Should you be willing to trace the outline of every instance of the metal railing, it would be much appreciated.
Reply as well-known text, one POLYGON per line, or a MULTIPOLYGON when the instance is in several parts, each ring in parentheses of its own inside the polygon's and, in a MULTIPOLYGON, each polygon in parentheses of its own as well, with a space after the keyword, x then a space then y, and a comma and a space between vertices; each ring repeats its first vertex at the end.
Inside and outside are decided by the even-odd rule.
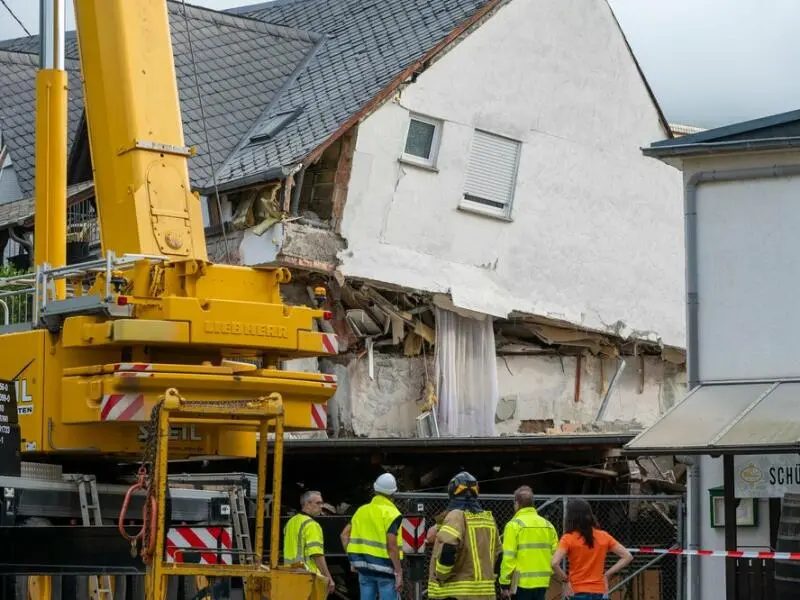
POLYGON ((120 257, 109 251, 105 257, 67 266, 53 268, 48 265, 37 266, 34 272, 0 279, 0 308, 3 308, 5 325, 14 325, 24 323, 38 323, 47 306, 55 300, 55 281, 67 280, 67 298, 74 297, 78 287, 83 288, 92 282, 96 277, 101 276, 104 283, 104 287, 101 301, 108 302, 112 300, 113 282, 116 274, 131 269, 141 260, 163 262, 169 259, 162 256, 127 254, 120 257))
POLYGON ((67 225, 67 235, 68 241, 77 241, 89 243, 96 243, 100 241, 99 222, 94 199, 90 198, 86 198, 68 206, 67 225))
MULTIPOLYGON (((559 535, 563 534, 567 502, 572 498, 582 498, 590 503, 601 528, 609 532, 618 542, 627 547, 654 547, 663 548, 684 547, 684 500, 682 496, 659 495, 606 495, 584 496, 559 495, 555 496, 535 496, 535 505, 539 513, 553 524, 559 535)), ((634 560, 611 584, 610 600, 682 600, 684 596, 682 582, 685 569, 685 557, 672 555, 634 555, 634 560)), ((444 513, 448 502, 447 494, 400 493, 396 495, 398 507, 404 514, 424 514, 429 527, 444 513)), ((481 495, 480 500, 484 508, 492 512, 501 532, 514 515, 512 495, 481 495)), ((407 585, 403 599, 416 600, 425 594, 423 585, 407 585)), ((547 600, 561 599, 560 586, 552 585, 547 600)), ((428 574, 430 551, 428 547, 425 557, 425 574, 428 574)), ((608 559, 609 567, 617 558, 611 555, 608 559)), ((411 581, 408 572, 405 580, 411 581)))

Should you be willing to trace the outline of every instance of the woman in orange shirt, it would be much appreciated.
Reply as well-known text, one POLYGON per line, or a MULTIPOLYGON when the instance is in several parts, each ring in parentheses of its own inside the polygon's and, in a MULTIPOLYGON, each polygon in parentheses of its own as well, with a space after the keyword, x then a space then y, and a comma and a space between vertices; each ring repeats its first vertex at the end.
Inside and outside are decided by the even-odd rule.
POLYGON ((552 565, 555 575, 566 584, 566 596, 574 600, 600 600, 608 598, 609 590, 609 579, 631 562, 633 557, 627 549, 605 531, 597 528, 597 522, 588 502, 581 499, 573 499, 568 502, 565 523, 565 532, 552 559, 552 565), (609 569, 605 571, 605 560, 609 551, 619 556, 619 560, 609 569), (561 568, 561 563, 566 556, 568 562, 569 577, 561 568))

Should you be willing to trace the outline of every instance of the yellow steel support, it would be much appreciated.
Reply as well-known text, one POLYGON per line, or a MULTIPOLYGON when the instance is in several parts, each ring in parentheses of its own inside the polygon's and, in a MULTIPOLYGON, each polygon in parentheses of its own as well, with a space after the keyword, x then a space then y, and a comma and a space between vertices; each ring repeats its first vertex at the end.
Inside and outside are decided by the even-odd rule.
POLYGON ((272 569, 276 569, 279 565, 280 551, 281 546, 280 541, 281 530, 280 529, 280 517, 282 485, 282 478, 284 435, 284 422, 283 415, 275 421, 275 442, 273 468, 274 473, 273 482, 273 494, 271 528, 271 540, 270 565, 272 569))
MULTIPOLYGON (((36 100, 37 104, 35 150, 35 231, 34 246, 35 264, 40 266, 46 263, 53 267, 66 265, 67 187, 67 113, 68 81, 66 71, 58 69, 39 69, 36 78, 36 100)), ((56 298, 64 298, 66 287, 64 280, 56 282, 56 298)))
POLYGON ((50 576, 30 576, 28 579, 28 598, 24 598, 20 600, 56 600, 52 598, 52 580, 50 576))
POLYGON ((207 254, 199 198, 190 191, 187 160, 192 151, 185 149, 166 0, 74 0, 85 95, 85 102, 103 251, 112 250, 119 255, 127 253, 169 256, 173 258, 207 260, 207 254))
MULTIPOLYGON (((266 420, 259 424, 259 439, 257 453, 258 458, 257 461, 258 474, 257 489, 259 494, 258 500, 259 502, 264 493, 262 486, 265 486, 268 468, 267 459, 267 443, 269 428, 269 422, 266 420)), ((255 541, 253 562, 257 564, 263 564, 264 521, 264 510, 257 509, 255 525, 255 541)), ((279 443, 282 451, 282 440, 276 440, 276 448, 275 452, 277 457, 279 443)), ((276 465, 275 473, 279 473, 276 465)), ((273 479, 280 479, 274 476, 273 479)), ((281 422, 283 417, 281 414, 281 422)))
POLYGON ((248 600, 254 600, 263 596, 279 600, 298 598, 313 600, 324 600, 327 595, 326 580, 305 570, 279 568, 280 547, 280 515, 283 448, 283 404, 281 396, 275 392, 268 397, 245 402, 217 401, 191 402, 182 398, 175 389, 169 389, 163 397, 158 414, 158 430, 150 487, 157 494, 158 514, 156 530, 147 535, 156 537, 153 556, 145 555, 150 561, 146 578, 147 600, 162 600, 166 597, 168 576, 243 577, 248 600), (165 532, 168 525, 163 517, 166 503, 168 450, 171 424, 187 419, 221 421, 228 417, 230 425, 252 424, 259 433, 254 556, 252 564, 206 565, 165 561, 165 532), (269 566, 263 564, 264 520, 266 505, 266 484, 269 423, 274 423, 272 516, 269 566))

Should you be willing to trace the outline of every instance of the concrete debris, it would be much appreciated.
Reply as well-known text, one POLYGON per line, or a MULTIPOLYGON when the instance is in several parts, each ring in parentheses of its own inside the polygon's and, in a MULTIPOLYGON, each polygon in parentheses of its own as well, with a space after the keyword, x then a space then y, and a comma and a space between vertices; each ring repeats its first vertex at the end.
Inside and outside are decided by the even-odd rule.
MULTIPOLYGON (((350 281, 341 286, 341 301, 347 316, 347 326, 356 339, 373 338, 375 345, 385 350, 392 345, 407 356, 418 356, 422 350, 421 345, 434 346, 436 335, 434 313, 436 307, 451 309, 453 303, 444 294, 425 294, 417 292, 380 290, 373 286, 350 281)), ((537 355, 541 354, 578 355, 585 353, 607 359, 616 359, 624 355, 640 355, 658 356, 663 360, 678 365, 685 363, 685 354, 682 349, 665 347, 657 343, 638 341, 634 343, 613 335, 583 330, 567 324, 554 323, 538 317, 515 317, 511 319, 494 319, 497 355, 537 355)), ((457 308, 456 313, 470 318, 487 316, 457 308)))
POLYGON ((682 494, 686 492, 686 468, 684 464, 677 462, 671 457, 642 457, 626 462, 630 486, 628 493, 655 494, 682 494))
POLYGON ((357 287, 348 283, 341 287, 339 297, 344 315, 344 321, 351 337, 361 342, 365 348, 369 339, 372 346, 388 351, 393 347, 394 351, 408 357, 417 357, 425 352, 424 345, 433 346, 435 342, 435 325, 430 303, 425 299, 402 293, 393 294, 392 301, 387 297, 391 294, 365 285, 357 287))
POLYGON ((207 237, 207 250, 210 261, 216 263, 241 264, 241 254, 239 248, 244 236, 244 232, 239 230, 229 231, 224 236, 221 234, 212 235, 207 237))
POLYGON ((369 378, 369 365, 366 356, 351 360, 346 368, 347 387, 336 390, 335 401, 338 422, 351 424, 349 428, 356 437, 413 437, 416 430, 416 419, 426 383, 426 369, 421 358, 407 358, 373 351, 373 368, 374 378, 369 378))
POLYGON ((324 229, 330 229, 330 222, 322 218, 318 215, 310 210, 307 210, 302 212, 297 220, 298 223, 312 227, 324 229))
POLYGON ((344 247, 344 242, 340 237, 330 231, 295 221, 288 220, 283 223, 283 233, 284 237, 278 260, 284 264, 301 266, 308 265, 326 265, 325 271, 332 272, 336 264, 336 253, 344 247))
POLYGON ((552 419, 537 419, 535 420, 523 420, 521 421, 518 429, 519 433, 530 434, 538 434, 551 432, 555 432, 554 423, 552 419))
POLYGON ((567 323, 548 321, 540 317, 524 316, 517 315, 513 318, 495 321, 498 354, 531 354, 554 353, 561 355, 586 353, 608 359, 616 359, 623 355, 639 356, 643 355, 658 356, 663 360, 678 365, 685 364, 685 351, 678 348, 666 347, 657 342, 637 340, 632 341, 620 335, 583 330, 567 323))

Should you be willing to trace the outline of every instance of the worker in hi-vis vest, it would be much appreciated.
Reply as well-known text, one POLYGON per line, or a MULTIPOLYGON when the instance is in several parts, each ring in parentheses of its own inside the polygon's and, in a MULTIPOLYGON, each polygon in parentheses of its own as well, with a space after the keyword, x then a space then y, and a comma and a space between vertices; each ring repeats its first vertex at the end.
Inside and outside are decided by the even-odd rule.
POLYGON ((301 512, 293 516, 287 523, 284 529, 283 561, 285 565, 301 565, 309 571, 326 578, 328 582, 328 593, 333 592, 335 587, 333 579, 327 565, 324 555, 324 543, 322 530, 320 525, 314 518, 322 512, 323 500, 319 491, 307 491, 301 495, 300 502, 301 512))
POLYGON ((397 600, 403 584, 402 553, 398 541, 402 519, 401 514, 392 500, 392 496, 397 492, 397 484, 393 475, 385 473, 378 477, 373 486, 375 494, 371 502, 359 508, 341 534, 342 545, 346 550, 351 566, 358 574, 361 600, 397 600))
POLYGON ((552 573, 551 560, 558 546, 558 536, 553 524, 539 514, 533 504, 533 493, 530 487, 522 486, 514 492, 514 504, 515 514, 505 527, 503 535, 503 556, 501 564, 499 581, 504 598, 514 597, 518 600, 545 600, 552 573))

